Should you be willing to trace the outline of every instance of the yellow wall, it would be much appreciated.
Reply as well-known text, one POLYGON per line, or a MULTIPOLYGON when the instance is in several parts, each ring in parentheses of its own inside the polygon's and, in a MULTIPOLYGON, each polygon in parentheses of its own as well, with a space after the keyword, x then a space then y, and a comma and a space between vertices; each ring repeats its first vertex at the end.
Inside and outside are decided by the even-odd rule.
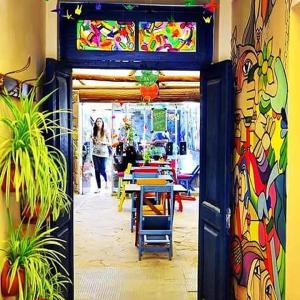
MULTIPOLYGON (((36 78, 42 71, 45 59, 45 1, 39 0, 0 0, 0 26, 1 30, 0 39, 0 74, 6 73, 13 70, 21 68, 25 65, 29 56, 31 56, 31 64, 28 70, 22 73, 12 75, 12 77, 22 80, 36 78)), ((0 190, 0 241, 4 240, 7 233, 7 220, 2 192, 0 190)), ((17 220, 19 215, 16 203, 14 203, 15 219, 17 220)), ((5 134, 0 125, 1 138, 5 138, 5 134)), ((4 111, 0 103, 0 112, 4 111)), ((0 268, 2 264, 2 259, 0 255, 0 268)), ((0 300, 2 298, 0 293, 0 300)))
POLYGON ((299 140, 300 124, 299 120, 300 108, 299 69, 300 71, 300 59, 299 55, 300 51, 300 41, 299 36, 300 30, 300 1, 297 1, 299 4, 291 10, 290 29, 289 58, 289 85, 290 89, 289 98, 289 123, 288 166, 288 181, 287 190, 288 194, 287 217, 287 245, 286 276, 287 280, 286 289, 286 299, 291 300, 300 299, 299 277, 300 267, 300 258, 299 251, 300 247, 299 224, 300 220, 299 216, 300 210, 300 196, 299 181, 300 159, 299 148, 300 144, 299 140))
POLYGON ((4 73, 16 69, 23 67, 26 64, 28 56, 31 56, 32 62, 29 70, 23 73, 16 74, 15 77, 22 79, 30 78, 34 77, 41 72, 43 66, 45 54, 45 1, 37 0, 0 0, 0 26, 1 30, 0 39, 0 47, 1 51, 0 60, 0 73, 4 73))
POLYGON ((46 57, 49 58, 57 59, 57 39, 58 35, 57 24, 57 14, 50 11, 56 7, 57 0, 48 0, 46 3, 46 57))

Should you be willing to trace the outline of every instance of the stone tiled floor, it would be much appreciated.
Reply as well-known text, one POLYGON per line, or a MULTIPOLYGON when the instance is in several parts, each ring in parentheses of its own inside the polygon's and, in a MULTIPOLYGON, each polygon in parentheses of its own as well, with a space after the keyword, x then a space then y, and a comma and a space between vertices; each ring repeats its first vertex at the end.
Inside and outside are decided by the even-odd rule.
POLYGON ((197 281, 197 235, 198 213, 198 202, 184 202, 184 209, 183 213, 176 212, 174 218, 174 255, 173 260, 169 261, 166 254, 147 253, 143 254, 142 261, 138 261, 137 249, 134 245, 134 234, 130 232, 130 200, 125 201, 123 212, 117 212, 117 199, 110 195, 110 190, 104 190, 99 194, 92 194, 75 196, 74 202, 75 236, 75 300, 131 300, 148 299, 189 300, 196 299, 197 281))

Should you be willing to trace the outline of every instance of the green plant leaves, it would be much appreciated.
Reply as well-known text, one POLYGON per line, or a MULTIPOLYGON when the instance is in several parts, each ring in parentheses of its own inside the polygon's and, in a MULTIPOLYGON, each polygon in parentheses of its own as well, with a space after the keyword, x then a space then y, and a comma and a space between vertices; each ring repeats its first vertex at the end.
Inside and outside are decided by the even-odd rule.
POLYGON ((58 270, 62 268, 67 275, 66 271, 61 264, 61 258, 64 257, 59 251, 48 248, 54 247, 63 249, 63 241, 57 238, 51 236, 52 232, 57 228, 48 229, 41 227, 36 227, 35 232, 30 236, 27 231, 23 236, 21 225, 16 229, 11 229, 10 236, 6 249, 1 249, 6 255, 11 265, 10 276, 14 278, 20 268, 25 269, 25 287, 20 289, 19 300, 37 299, 39 297, 43 297, 47 299, 62 299, 61 292, 70 281, 65 275, 61 274, 58 270))
POLYGON ((19 103, 6 93, 0 95, 0 101, 4 103, 12 116, 3 116, 0 121, 6 129, 11 132, 11 138, 5 141, 0 144, 0 186, 5 180, 6 184, 5 197, 7 206, 9 206, 10 197, 10 179, 14 187, 16 195, 16 202, 23 198, 33 213, 37 200, 40 201, 42 208, 42 220, 51 210, 54 219, 57 219, 60 213, 67 210, 70 202, 65 192, 66 186, 66 161, 64 155, 57 149, 46 144, 44 135, 47 133, 50 139, 57 136, 56 132, 59 131, 59 134, 66 134, 70 132, 69 130, 57 125, 58 123, 51 117, 64 113, 70 113, 65 110, 59 110, 51 112, 45 111, 40 111, 42 105, 56 90, 36 102, 34 101, 36 97, 36 90, 33 88, 27 96, 21 96, 19 103), (14 166, 14 175, 11 180, 11 170, 14 166))

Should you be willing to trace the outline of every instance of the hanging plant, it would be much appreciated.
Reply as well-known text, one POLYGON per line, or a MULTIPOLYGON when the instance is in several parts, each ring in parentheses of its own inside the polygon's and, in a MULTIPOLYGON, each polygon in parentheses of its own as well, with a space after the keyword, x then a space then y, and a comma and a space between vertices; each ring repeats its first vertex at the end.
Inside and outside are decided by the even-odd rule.
POLYGON ((141 95, 144 100, 149 101, 153 100, 158 97, 159 92, 159 88, 157 84, 155 83, 150 86, 142 86, 140 87, 141 95))
POLYGON ((137 81, 143 86, 150 86, 157 82, 157 81, 159 77, 159 72, 157 71, 147 70, 143 70, 141 71, 136 73, 135 76, 136 81, 137 81))
POLYGON ((139 72, 141 73, 139 75, 139 73, 135 75, 135 79, 141 84, 140 90, 141 94, 143 100, 149 101, 153 100, 158 96, 159 92, 159 88, 157 84, 156 83, 159 77, 160 72, 156 71, 148 70, 143 70, 139 72))
POLYGON ((31 213, 35 212, 37 200, 39 200, 43 208, 41 211, 45 212, 52 211, 53 218, 57 219, 60 213, 67 211, 70 203, 66 190, 67 174, 65 157, 61 151, 53 146, 47 145, 44 135, 48 133, 49 137, 55 138, 55 130, 59 129, 63 132, 68 133, 67 129, 61 127, 51 120, 51 115, 66 112, 62 110, 50 112, 45 111, 41 111, 42 105, 55 91, 41 99, 37 99, 36 94, 36 90, 34 87, 27 96, 21 95, 17 103, 5 90, 0 96, 0 102, 12 115, 6 114, 0 118, 0 123, 6 131, 10 132, 10 137, 0 142, 0 185, 3 191, 7 207, 9 207, 11 192, 14 191, 17 203, 20 198, 26 195, 26 203, 30 209, 31 213))
POLYGON ((186 7, 187 5, 187 7, 196 5, 196 0, 185 0, 184 3, 186 7))

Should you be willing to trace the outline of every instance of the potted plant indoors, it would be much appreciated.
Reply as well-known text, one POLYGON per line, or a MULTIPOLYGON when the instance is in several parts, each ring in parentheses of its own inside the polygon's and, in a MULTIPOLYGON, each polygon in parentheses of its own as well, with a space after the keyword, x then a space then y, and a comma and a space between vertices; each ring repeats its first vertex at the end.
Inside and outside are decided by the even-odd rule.
POLYGON ((61 268, 66 272, 63 268, 60 260, 63 256, 59 251, 52 249, 50 251, 49 247, 63 248, 62 240, 50 236, 55 229, 45 229, 41 227, 36 227, 33 234, 29 235, 27 230, 23 235, 21 225, 15 229, 11 229, 10 235, 5 248, 0 250, 5 252, 6 260, 1 273, 1 291, 3 296, 18 296, 20 300, 35 299, 49 297, 45 299, 62 299, 61 292, 65 285, 69 281, 66 276, 61 274, 57 268, 61 268))
POLYGON ((147 165, 148 165, 151 159, 151 152, 149 148, 145 149, 143 157, 144 161, 144 164, 147 165))
POLYGON ((8 110, 10 114, 0 118, 0 122, 11 134, 10 138, 0 141, 0 185, 4 191, 7 207, 9 206, 10 194, 13 188, 16 194, 16 199, 18 202, 21 196, 25 197, 25 201, 31 212, 33 214, 36 208, 37 200, 41 205, 41 212, 46 216, 50 210, 54 219, 57 219, 62 210, 67 210, 70 202, 66 193, 66 161, 64 156, 59 150, 52 146, 46 144, 45 134, 53 138, 57 129, 61 129, 67 133, 67 131, 60 127, 50 118, 54 114, 59 115, 59 113, 66 112, 61 110, 49 112, 45 111, 41 111, 43 103, 50 97, 53 92, 36 102, 36 86, 26 95, 21 95, 17 101, 5 91, 0 96, 0 100, 8 110))
POLYGON ((161 158, 161 153, 159 149, 155 146, 154 145, 151 149, 151 156, 152 156, 154 160, 159 160, 160 156, 161 158))

